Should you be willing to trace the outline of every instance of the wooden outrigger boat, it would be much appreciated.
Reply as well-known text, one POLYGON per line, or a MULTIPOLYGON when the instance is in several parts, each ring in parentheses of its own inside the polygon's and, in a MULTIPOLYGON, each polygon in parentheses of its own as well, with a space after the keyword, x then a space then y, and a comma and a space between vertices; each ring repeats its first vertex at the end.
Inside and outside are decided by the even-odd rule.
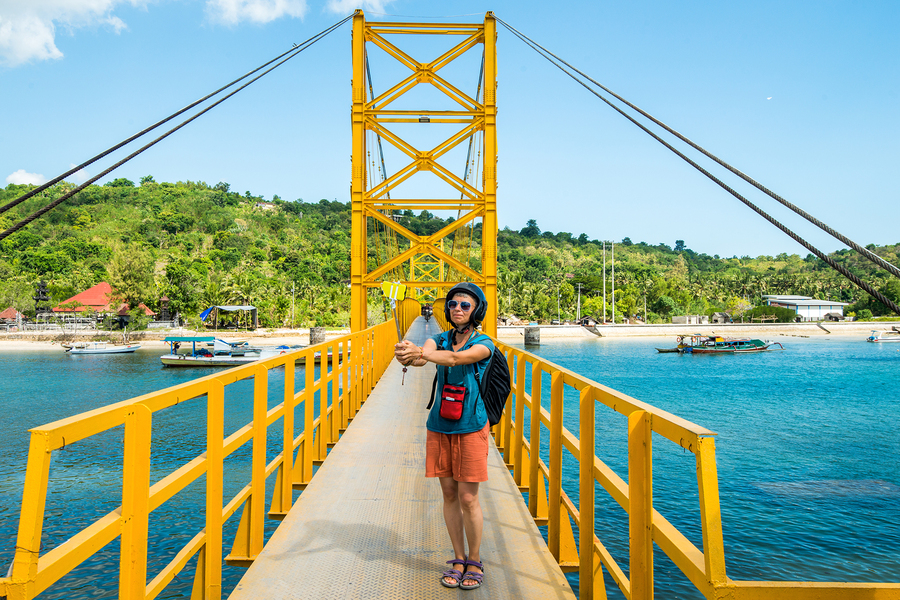
POLYGON ((783 350, 782 343, 748 338, 727 338, 716 335, 703 335, 697 334, 688 336, 679 336, 677 340, 678 344, 675 348, 667 349, 656 348, 660 352, 674 352, 688 354, 730 354, 760 352, 769 350, 772 346, 776 345, 783 350))

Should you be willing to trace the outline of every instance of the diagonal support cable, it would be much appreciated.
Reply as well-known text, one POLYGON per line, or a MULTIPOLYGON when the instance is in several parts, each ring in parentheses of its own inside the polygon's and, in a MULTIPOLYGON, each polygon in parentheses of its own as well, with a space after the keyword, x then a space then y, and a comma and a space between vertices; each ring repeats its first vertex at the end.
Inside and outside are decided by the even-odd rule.
POLYGON ((877 265, 900 278, 900 269, 864 247, 856 243, 805 211, 764 186, 757 181, 700 146, 688 138, 614 92, 567 62, 528 38, 500 19, 498 21, 532 47, 537 48, 574 71, 592 83, 681 140, 690 146, 780 203, 830 235, 856 251, 877 265))
POLYGON ((507 24, 502 19, 496 18, 499 22, 509 29, 513 34, 547 60, 642 130, 711 180, 808 250, 846 278, 896 313, 900 315, 900 307, 868 284, 829 257, 736 191, 654 133, 589 86, 559 64, 562 60, 556 57, 507 24))
POLYGON ((163 120, 76 167, 34 190, 29 192, 0 208, 1 213, 55 184, 73 173, 131 142, 235 84, 280 59, 277 63, 243 85, 201 111, 187 119, 115 164, 9 228, 0 234, 0 241, 29 224, 85 188, 172 134, 258 80, 329 34, 352 17, 351 15, 319 33, 303 43, 282 54, 240 78, 184 108, 163 120))

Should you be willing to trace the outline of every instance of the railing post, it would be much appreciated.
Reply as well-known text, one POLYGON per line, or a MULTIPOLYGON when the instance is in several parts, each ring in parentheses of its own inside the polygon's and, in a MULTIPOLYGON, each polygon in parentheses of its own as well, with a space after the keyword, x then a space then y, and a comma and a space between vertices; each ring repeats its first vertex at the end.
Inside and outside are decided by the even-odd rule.
MULTIPOLYGON (((313 461, 316 454, 316 449, 314 437, 315 432, 314 423, 314 407, 315 403, 314 382, 315 359, 313 351, 306 351, 304 358, 305 370, 304 399, 304 432, 302 476, 301 483, 306 484, 310 482, 313 474, 313 461)), ((320 441, 321 433, 317 437, 320 441)))
POLYGON ((285 375, 283 401, 284 408, 283 421, 283 450, 282 454, 283 460, 281 468, 282 477, 280 489, 273 493, 281 495, 280 505, 282 514, 286 514, 291 508, 293 495, 292 491, 294 463, 294 453, 293 446, 294 438, 296 399, 295 382, 296 359, 294 358, 285 361, 285 375))
POLYGON ((513 451, 514 478, 517 485, 521 485, 522 481, 524 432, 525 377, 526 373, 526 362, 524 359, 524 354, 515 354, 516 376, 515 413, 516 417, 515 424, 515 432, 514 439, 512 443, 513 451))
POLYGON ((266 499, 265 489, 266 485, 265 471, 266 467, 267 433, 267 420, 268 370, 260 364, 255 370, 254 379, 252 460, 251 458, 251 494, 249 499, 250 505, 250 531, 249 558, 254 559, 262 549, 264 542, 265 503, 266 499))
POLYGON ((631 591, 631 600, 651 600, 653 596, 653 554, 652 521, 653 504, 652 499, 652 441, 651 414, 645 411, 636 410, 628 416, 628 473, 629 525, 630 550, 629 556, 631 591))
POLYGON ((586 387, 580 393, 580 427, 579 496, 579 600, 589 600, 593 597, 594 559, 593 545, 594 539, 594 521, 595 491, 593 470, 595 450, 595 402, 592 388, 586 387))
POLYGON ((540 457, 541 417, 541 381, 542 370, 537 362, 532 364, 530 427, 530 440, 529 473, 529 510, 533 518, 538 516, 538 485, 543 486, 542 478, 538 478, 540 457))
MULTIPOLYGON (((511 407, 505 410, 502 418, 499 424, 502 432, 501 439, 504 463, 510 466, 512 453, 512 427, 513 411, 511 407)), ((513 353, 506 357, 510 373, 514 373, 513 353)))
POLYGON ((696 459, 703 540, 703 548, 707 580, 714 586, 726 582, 726 569, 724 555, 724 548, 715 452, 715 439, 711 437, 700 437, 698 441, 698 448, 696 452, 696 459))
POLYGON ((335 443, 339 440, 342 415, 340 392, 340 371, 339 367, 340 351, 340 345, 336 343, 331 348, 331 366, 330 381, 332 390, 331 397, 331 402, 332 406, 331 413, 331 442, 335 443))
POLYGON ((206 492, 206 518, 205 571, 203 580, 206 600, 219 600, 221 596, 223 494, 224 422, 224 385, 218 380, 214 379, 209 382, 207 397, 208 402, 207 415, 206 492))
POLYGON ((551 375, 551 410, 549 442, 549 495, 548 547, 551 553, 558 562, 560 560, 561 482, 563 407, 564 392, 563 373, 556 371, 551 375))
POLYGON ((39 558, 52 451, 49 435, 43 432, 32 432, 31 436, 22 503, 22 508, 9 588, 12 593, 11 598, 33 598, 39 558))
POLYGON ((339 379, 341 391, 341 428, 345 429, 348 427, 351 416, 351 397, 349 385, 350 365, 349 346, 346 341, 339 345, 341 350, 339 363, 340 367, 340 374, 339 379))
POLYGON ((136 403, 126 417, 124 447, 120 553, 119 598, 131 600, 144 599, 146 594, 147 556, 149 520, 149 487, 151 447, 151 433, 152 413, 148 407, 136 403))
POLYGON ((349 362, 348 378, 350 383, 349 391, 350 411, 351 419, 355 416, 359 409, 359 359, 361 355, 359 349, 360 336, 358 334, 351 337, 348 348, 349 362))
POLYGON ((317 441, 317 460, 324 460, 327 455, 327 446, 330 441, 330 430, 328 416, 328 365, 327 346, 323 346, 320 354, 319 383, 318 389, 320 396, 319 401, 320 411, 317 441))

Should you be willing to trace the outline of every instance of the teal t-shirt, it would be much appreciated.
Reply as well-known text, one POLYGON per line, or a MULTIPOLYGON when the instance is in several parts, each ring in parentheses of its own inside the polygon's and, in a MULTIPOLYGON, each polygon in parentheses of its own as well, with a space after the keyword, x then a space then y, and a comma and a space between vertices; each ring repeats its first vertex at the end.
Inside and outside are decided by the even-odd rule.
MULTIPOLYGON (((475 363, 452 367, 437 366, 437 382, 435 386, 435 398, 425 426, 429 431, 448 434, 461 434, 479 431, 489 422, 484 403, 478 391, 478 385, 475 376, 475 367, 481 375, 487 368, 491 355, 475 363), (463 386, 467 389, 461 418, 457 421, 448 420, 440 416, 440 392, 445 383, 463 386)), ((489 336, 475 331, 459 351, 467 350, 476 344, 484 345, 493 353, 495 347, 489 336)), ((450 337, 452 330, 432 337, 439 349, 453 351, 450 337), (443 336, 443 349, 441 342, 443 336)))

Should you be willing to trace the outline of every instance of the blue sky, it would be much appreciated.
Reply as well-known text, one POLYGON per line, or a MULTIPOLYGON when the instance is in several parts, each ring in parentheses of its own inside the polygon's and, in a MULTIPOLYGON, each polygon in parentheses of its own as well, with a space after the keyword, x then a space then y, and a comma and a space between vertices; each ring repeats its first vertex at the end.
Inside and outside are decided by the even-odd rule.
MULTIPOLYGON (((900 155, 900 4, 892 0, 864 2, 568 2, 563 11, 546 2, 411 1, 391 0, 350 3, 340 0, 0 0, 0 185, 50 179, 306 39, 362 7, 369 19, 478 21, 487 9, 607 86, 859 243, 900 243, 895 221, 900 198, 897 174, 900 155)), ((807 252, 573 82, 500 26, 498 44, 499 225, 518 229, 534 218, 543 230, 586 233, 591 238, 673 244, 680 238, 694 251, 730 256, 807 252)), ((349 22, 310 49, 112 174, 134 180, 228 182, 234 190, 290 200, 350 199, 350 31, 349 22)), ((826 252, 843 245, 743 183, 733 186, 826 252)), ((390 66, 377 64, 372 54, 376 93, 394 83, 390 66)), ((460 84, 472 94, 478 66, 461 73, 460 84)), ((109 160, 86 169, 92 175, 111 164, 109 160)))

